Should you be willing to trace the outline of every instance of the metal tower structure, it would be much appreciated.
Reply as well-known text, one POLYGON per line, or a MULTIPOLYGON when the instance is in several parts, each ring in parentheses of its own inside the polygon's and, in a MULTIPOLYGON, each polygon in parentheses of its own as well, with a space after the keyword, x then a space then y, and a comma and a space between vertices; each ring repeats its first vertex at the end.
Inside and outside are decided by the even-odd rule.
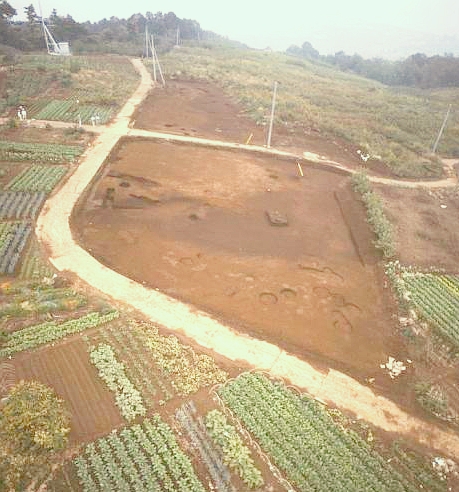
POLYGON ((37 2, 40 9, 41 26, 43 30, 43 35, 45 39, 46 47, 48 51, 48 55, 52 55, 67 56, 71 55, 70 50, 70 46, 68 42, 61 43, 57 43, 50 31, 46 25, 41 9, 41 2, 37 2))
POLYGON ((43 16, 41 16, 42 27, 48 54, 52 55, 67 56, 71 55, 69 44, 68 42, 62 42, 58 43, 56 41, 48 28, 45 23, 43 16))

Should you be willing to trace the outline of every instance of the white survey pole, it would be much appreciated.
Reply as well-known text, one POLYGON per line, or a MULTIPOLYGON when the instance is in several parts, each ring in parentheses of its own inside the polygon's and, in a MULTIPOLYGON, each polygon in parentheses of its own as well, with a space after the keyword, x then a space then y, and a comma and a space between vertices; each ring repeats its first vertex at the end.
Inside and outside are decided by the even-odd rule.
POLYGON ((278 82, 276 80, 274 83, 271 112, 270 119, 268 134, 267 139, 267 147, 270 148, 271 144, 271 140, 273 124, 275 108, 277 91, 278 82))
POLYGON ((440 140, 444 130, 446 126, 447 121, 450 113, 451 107, 453 105, 450 104, 447 111, 441 127, 439 133, 432 149, 432 153, 435 154, 440 140))

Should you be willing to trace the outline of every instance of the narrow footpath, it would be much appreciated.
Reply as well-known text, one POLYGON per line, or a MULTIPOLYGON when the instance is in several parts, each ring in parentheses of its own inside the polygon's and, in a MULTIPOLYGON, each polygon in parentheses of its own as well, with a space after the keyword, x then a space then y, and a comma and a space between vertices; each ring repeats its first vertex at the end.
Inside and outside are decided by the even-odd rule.
POLYGON ((270 343, 240 334, 193 307, 133 281, 113 271, 100 263, 74 241, 69 224, 70 215, 77 200, 102 165, 120 137, 127 135, 190 141, 215 146, 231 146, 258 151, 277 152, 269 149, 188 138, 134 130, 129 127, 130 117, 152 86, 151 77, 140 60, 132 60, 141 75, 140 85, 131 98, 122 109, 113 124, 103 128, 98 127, 98 135, 93 144, 84 154, 77 169, 63 186, 46 203, 37 221, 36 232, 38 238, 48 249, 51 261, 58 271, 70 271, 91 286, 116 301, 133 307, 157 324, 184 335, 198 344, 236 362, 240 361, 257 369, 268 371, 274 376, 284 378, 313 397, 352 413, 376 426, 437 450, 440 455, 459 456, 459 436, 453 432, 442 429, 409 415, 388 399, 377 395, 369 388, 342 373, 331 369, 324 374, 307 363, 270 343))

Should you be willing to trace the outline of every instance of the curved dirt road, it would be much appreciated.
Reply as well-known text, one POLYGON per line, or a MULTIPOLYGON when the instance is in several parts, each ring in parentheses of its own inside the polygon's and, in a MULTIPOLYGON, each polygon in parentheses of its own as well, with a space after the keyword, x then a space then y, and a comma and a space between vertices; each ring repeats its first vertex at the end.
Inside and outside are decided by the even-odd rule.
MULTIPOLYGON (((268 371, 274 376, 285 378, 314 397, 350 412, 384 430, 404 436, 452 457, 459 456, 459 436, 452 432, 441 429, 409 415, 391 401, 375 394, 371 390, 346 375, 332 369, 325 373, 320 372, 306 362, 285 352, 275 345, 238 333, 203 312, 152 289, 147 288, 111 270, 98 262, 74 241, 69 224, 70 215, 78 198, 90 182, 119 138, 124 135, 144 135, 143 131, 129 129, 129 120, 135 108, 143 99, 151 87, 151 79, 140 60, 133 60, 134 65, 141 74, 141 83, 129 102, 124 106, 113 124, 101 130, 92 147, 87 150, 76 170, 60 190, 48 200, 37 221, 36 232, 38 239, 47 246, 50 253, 50 260, 59 271, 70 271, 90 285, 115 300, 134 307, 155 323, 193 339, 198 344, 235 361, 239 360, 255 368, 268 371)), ((155 138, 184 139, 176 136, 155 134, 155 138)), ((235 145, 211 142, 215 146, 235 145)), ((275 152, 268 149, 250 149, 255 150, 275 152)), ((247 146, 236 145, 239 149, 247 146)))

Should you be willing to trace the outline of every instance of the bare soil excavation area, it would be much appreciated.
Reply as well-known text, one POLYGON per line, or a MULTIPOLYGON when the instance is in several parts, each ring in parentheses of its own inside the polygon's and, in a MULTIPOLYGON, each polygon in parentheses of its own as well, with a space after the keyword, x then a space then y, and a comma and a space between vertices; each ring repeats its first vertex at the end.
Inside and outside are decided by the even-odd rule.
MULTIPOLYGON (((343 369, 361 379, 376 376, 376 385, 387 385, 387 379, 378 366, 389 356, 404 357, 404 347, 395 330, 393 305, 381 281, 381 273, 362 205, 354 198, 347 176, 303 164, 301 175, 296 161, 245 152, 125 137, 114 149, 102 173, 74 214, 72 227, 84 247, 107 266, 127 276, 204 310, 238 330, 272 342, 301 357, 343 369)), ((167 121, 174 121, 178 133, 188 133, 190 120, 196 136, 210 137, 212 127, 236 129, 241 136, 250 132, 251 123, 222 98, 218 112, 214 103, 208 113, 203 99, 199 119, 187 89, 185 99, 172 95, 167 121), (223 111, 225 124, 221 124, 223 111)), ((158 112, 146 111, 144 104, 135 121, 148 128, 146 115, 152 115, 151 129, 157 129, 158 112)), ((230 140, 236 135, 223 130, 215 137, 230 140)), ((201 93, 195 82, 189 86, 201 93)))
MULTIPOLYGON (((248 142, 255 145, 266 145, 268 137, 268 126, 258 125, 248 117, 239 104, 232 98, 227 96, 221 88, 203 81, 174 80, 168 82, 166 87, 158 87, 153 90, 136 112, 133 119, 133 127, 140 129, 240 143, 248 142)), ((297 152, 300 156, 305 151, 316 153, 337 161, 344 160, 349 167, 359 167, 362 163, 355 147, 338 139, 323 138, 317 130, 304 128, 299 121, 298 127, 294 128, 275 121, 271 136, 271 147, 297 152)), ((270 108, 266 108, 266 114, 270 113, 270 108)))
POLYGON ((114 153, 103 174, 74 220, 86 248, 96 257, 115 270, 211 313, 240 330, 273 342, 298 355, 318 354, 350 367, 372 373, 394 348, 390 346, 392 325, 391 312, 384 303, 385 292, 381 289, 363 210, 350 193, 346 177, 327 171, 308 168, 301 178, 295 162, 237 152, 140 140, 124 139, 114 153))

